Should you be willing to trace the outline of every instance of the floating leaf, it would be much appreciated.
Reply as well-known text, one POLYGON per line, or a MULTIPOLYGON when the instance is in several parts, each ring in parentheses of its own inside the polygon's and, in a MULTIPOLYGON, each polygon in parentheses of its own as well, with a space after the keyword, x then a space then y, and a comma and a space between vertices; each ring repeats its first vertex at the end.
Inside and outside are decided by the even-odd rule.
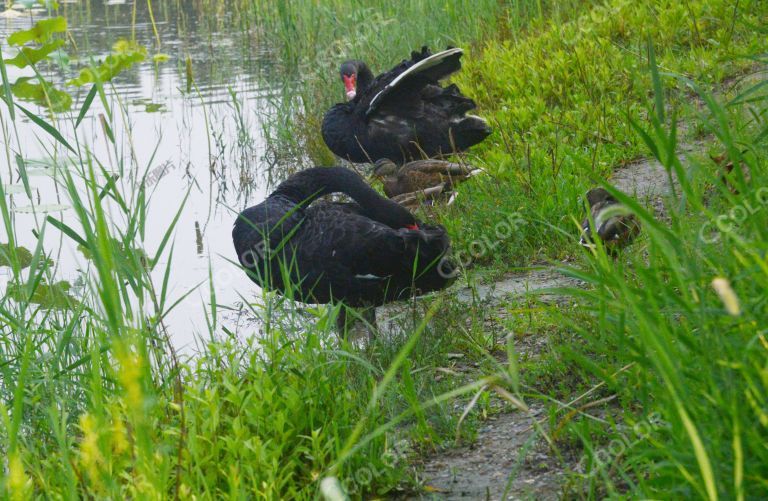
POLYGON ((64 40, 55 40, 45 44, 38 49, 27 47, 22 47, 17 55, 13 58, 5 60, 5 63, 13 65, 19 68, 23 68, 30 65, 33 65, 46 58, 64 44, 64 40))
POLYGON ((146 57, 147 52, 145 47, 130 41, 120 40, 113 45, 113 53, 107 56, 103 62, 96 68, 86 68, 81 71, 78 77, 69 81, 68 84, 76 86, 82 86, 90 83, 110 81, 120 73, 134 64, 143 61, 146 57))
POLYGON ((72 97, 67 93, 54 88, 49 82, 42 80, 43 83, 31 83, 36 80, 39 81, 37 77, 19 77, 16 82, 10 86, 14 96, 22 100, 29 101, 34 103, 42 107, 48 107, 50 103, 51 111, 58 112, 69 110, 72 104, 72 97))
POLYGON ((8 37, 8 41, 9 45, 15 45, 20 46, 32 41, 43 43, 47 41, 54 33, 67 31, 67 24, 65 18, 61 17, 42 20, 36 23, 30 30, 18 31, 8 37))
POLYGON ((7 194, 22 194, 26 192, 25 188, 23 185, 19 184, 11 184, 3 186, 3 191, 7 194))
MULTIPOLYGON (((32 259, 32 253, 27 248, 19 246, 15 248, 20 267, 23 269, 31 265, 32 259)), ((10 244, 6 243, 4 244, 0 244, 0 267, 11 267, 11 252, 10 244)))
POLYGON ((38 4, 37 0, 16 0, 16 1, 13 6, 14 8, 18 8, 31 9, 36 6, 38 5, 38 4))
POLYGON ((170 59, 170 55, 163 53, 158 53, 153 56, 153 61, 157 63, 161 63, 166 62, 170 59))
POLYGON ((167 110, 164 104, 160 103, 147 103, 145 106, 145 112, 149 113, 166 112, 167 110))
POLYGON ((55 212, 69 209, 71 207, 67 205, 57 204, 43 204, 39 205, 32 205, 14 208, 14 212, 19 213, 24 213, 28 214, 33 213, 42 213, 55 212))
POLYGON ((50 54, 49 59, 57 64, 60 68, 65 69, 69 69, 70 65, 71 59, 69 55, 65 50, 60 49, 55 51, 50 54))
POLYGON ((139 106, 144 106, 144 111, 148 113, 166 112, 167 110, 163 103, 155 103, 148 99, 135 99, 132 104, 139 106))
POLYGON ((0 18, 12 19, 15 18, 22 16, 23 15, 19 12, 13 9, 10 8, 2 12, 0 12, 0 18))
POLYGON ((9 284, 6 293, 10 297, 16 301, 37 304, 46 309, 73 309, 80 303, 68 293, 72 288, 71 284, 66 281, 60 281, 51 285, 44 283, 40 283, 29 298, 24 286, 17 284, 9 284))

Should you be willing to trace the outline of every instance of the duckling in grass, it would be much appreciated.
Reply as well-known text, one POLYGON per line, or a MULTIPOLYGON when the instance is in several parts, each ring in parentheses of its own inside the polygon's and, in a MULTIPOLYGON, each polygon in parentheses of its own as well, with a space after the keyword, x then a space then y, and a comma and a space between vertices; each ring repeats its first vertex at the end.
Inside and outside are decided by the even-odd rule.
POLYGON ((436 199, 439 195, 450 193, 454 186, 483 171, 457 163, 436 159, 428 159, 409 162, 399 167, 392 161, 388 159, 380 159, 375 163, 373 177, 382 181, 385 194, 392 199, 401 196, 414 195, 408 199, 421 195, 426 199, 436 199))
POLYGON ((627 208, 618 201, 604 188, 596 188, 589 191, 586 196, 589 210, 594 227, 590 223, 590 217, 585 218, 582 224, 582 235, 579 243, 585 247, 594 248, 594 234, 602 241, 607 253, 612 256, 616 254, 618 250, 630 244, 640 232, 641 226, 637 217, 629 212, 627 208))

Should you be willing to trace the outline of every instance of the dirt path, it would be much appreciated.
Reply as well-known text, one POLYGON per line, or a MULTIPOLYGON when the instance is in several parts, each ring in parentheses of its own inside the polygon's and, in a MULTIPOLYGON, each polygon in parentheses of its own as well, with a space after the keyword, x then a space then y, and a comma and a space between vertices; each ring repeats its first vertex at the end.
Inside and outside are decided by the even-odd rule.
MULTIPOLYGON (((531 499, 540 500, 559 499, 561 495, 561 482, 567 469, 575 466, 575 459, 566 461, 565 465, 555 458, 532 424, 543 416, 544 406, 532 406, 529 413, 518 411, 500 414, 490 419, 479 432, 477 441, 472 445, 443 451, 426 458, 421 467, 421 476, 426 491, 411 499, 531 499)), ((551 267, 510 275, 492 284, 462 288, 456 295, 461 302, 469 302, 474 299, 496 303, 550 288, 584 286, 577 280, 558 273, 551 267)), ((663 197, 670 192, 669 177, 662 166, 651 160, 641 160, 627 165, 616 171, 610 181, 615 186, 655 210, 660 216, 664 212, 663 197)), ((680 146, 683 162, 685 153, 697 149, 696 144, 680 146)), ((539 300, 558 300, 555 296, 538 295, 539 300)), ((543 342, 532 345, 541 347, 547 344, 543 342)))

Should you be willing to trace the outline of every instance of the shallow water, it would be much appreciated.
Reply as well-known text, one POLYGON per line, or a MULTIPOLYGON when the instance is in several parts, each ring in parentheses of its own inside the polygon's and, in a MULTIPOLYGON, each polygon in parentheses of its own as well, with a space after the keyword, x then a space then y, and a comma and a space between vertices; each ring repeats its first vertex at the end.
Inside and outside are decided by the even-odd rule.
MULTIPOLYGON (((152 191, 147 228, 142 246, 152 255, 189 192, 174 234, 173 261, 168 304, 194 290, 164 321, 176 346, 184 351, 193 346, 196 335, 208 336, 205 311, 210 308, 209 270, 213 277, 217 304, 229 307, 252 295, 256 288, 231 261, 236 260, 231 241, 231 228, 236 212, 261 200, 271 184, 270 156, 263 135, 262 120, 274 111, 279 94, 275 84, 274 61, 267 46, 255 42, 248 29, 238 29, 226 16, 214 20, 198 13, 193 2, 152 2, 161 45, 159 49, 144 1, 136 8, 136 22, 132 24, 133 4, 117 2, 63 2, 59 14, 65 16, 81 56, 103 56, 117 39, 129 39, 134 29, 136 40, 149 49, 148 59, 119 75, 110 94, 111 107, 119 112, 118 102, 123 104, 129 128, 119 119, 114 131, 117 148, 108 143, 98 117, 105 112, 97 97, 76 134, 72 127, 88 88, 76 98, 72 111, 57 116, 57 126, 71 142, 90 149, 108 171, 119 174, 124 191, 130 196, 136 179, 148 172, 152 191), (190 55, 197 91, 186 93, 185 59, 190 55), (170 60, 158 65, 151 61, 153 52, 169 54, 170 60)), ((33 201, 22 192, 13 195, 18 243, 32 249, 38 243, 31 230, 41 227, 47 213, 74 225, 73 209, 52 210, 67 205, 66 196, 51 174, 55 157, 59 167, 66 165, 66 149, 57 147, 46 133, 17 112, 18 143, 5 105, 1 108, 7 128, 3 142, 11 141, 13 153, 20 150, 28 165, 33 201), (36 213, 25 213, 25 207, 35 207, 36 213)), ((57 264, 56 278, 76 283, 89 263, 69 238, 48 224, 43 246, 57 264)), ((3 57, 16 55, 3 41, 12 31, 27 29, 37 20, 48 17, 44 12, 26 13, 19 17, 0 19, 3 57)), ((0 162, 0 180, 13 191, 19 191, 19 179, 4 153, 0 162)), ((56 68, 44 76, 57 83, 62 82, 62 70, 56 68)), ((223 326, 236 331, 235 315, 223 315, 223 326)), ((162 262, 154 274, 156 285, 161 285, 165 266, 162 262)), ((8 67, 10 81, 28 73, 8 67)), ((24 104, 40 115, 46 114, 34 105, 24 104)), ((239 332, 246 336, 250 325, 239 332)), ((76 75, 73 67, 66 78, 76 75)), ((111 212, 121 225, 116 211, 111 212)))

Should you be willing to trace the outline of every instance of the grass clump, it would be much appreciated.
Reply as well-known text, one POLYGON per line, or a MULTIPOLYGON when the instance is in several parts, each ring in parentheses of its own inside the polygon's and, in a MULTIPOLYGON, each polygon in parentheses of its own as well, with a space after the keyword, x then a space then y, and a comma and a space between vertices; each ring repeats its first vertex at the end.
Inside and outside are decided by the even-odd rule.
MULTIPOLYGON (((461 188, 469 195, 457 198, 456 210, 444 219, 460 249, 485 235, 494 235, 494 226, 502 222, 509 211, 517 211, 526 223, 513 238, 500 240, 496 250, 478 261, 492 263, 498 254, 506 264, 524 265, 539 259, 558 258, 572 252, 574 224, 569 215, 581 213, 577 199, 600 179, 606 178, 616 168, 646 153, 630 121, 646 123, 645 105, 651 86, 648 70, 648 43, 653 43, 661 71, 682 73, 709 88, 753 65, 745 56, 761 47, 760 37, 751 29, 766 15, 765 5, 755 1, 735 8, 732 2, 724 1, 644 2, 609 1, 563 23, 547 20, 533 24, 525 37, 487 41, 481 52, 472 54, 454 81, 478 102, 480 113, 489 119, 496 133, 472 150, 472 156, 492 175, 461 188)), ((672 80, 667 92, 673 103, 691 99, 690 92, 672 80)))
MULTIPOLYGON (((648 233, 643 252, 633 256, 629 266, 617 266, 601 255, 590 261, 590 270, 582 275, 595 289, 577 294, 595 318, 582 329, 586 348, 603 356, 590 358, 587 368, 624 402, 622 412, 627 425, 641 424, 646 431, 617 453, 606 454, 607 443, 625 433, 627 427, 588 432, 583 422, 573 427, 587 445, 582 467, 583 480, 590 497, 627 491, 645 497, 664 496, 739 499, 764 497, 768 492, 768 457, 764 445, 768 436, 765 404, 768 400, 768 386, 765 374, 767 349, 765 288, 768 284, 765 261, 768 244, 768 207, 764 196, 766 151, 762 138, 767 130, 765 93, 752 93, 751 104, 726 107, 698 87, 705 105, 700 117, 704 128, 717 139, 718 150, 725 151, 751 175, 724 183, 710 161, 695 161, 685 170, 674 151, 675 130, 655 112, 645 141, 664 166, 681 177, 680 192, 669 200, 670 226, 663 225, 647 210, 634 206, 648 233)), ((765 86, 762 79, 753 90, 765 86)))

